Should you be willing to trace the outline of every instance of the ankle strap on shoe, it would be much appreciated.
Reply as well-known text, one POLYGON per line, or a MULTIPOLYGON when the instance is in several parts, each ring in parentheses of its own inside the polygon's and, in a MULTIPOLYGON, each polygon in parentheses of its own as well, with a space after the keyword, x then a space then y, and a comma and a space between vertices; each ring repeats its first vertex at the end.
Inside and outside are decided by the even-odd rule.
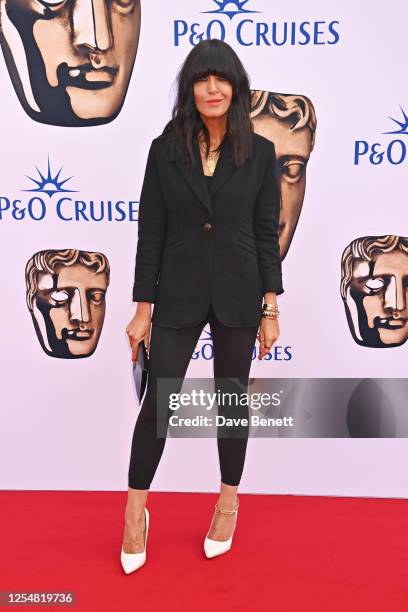
POLYGON ((215 504, 215 512, 217 512, 223 515, 232 515, 236 513, 239 506, 239 501, 237 497, 237 502, 235 508, 231 510, 225 511, 220 510, 218 506, 218 503, 215 504))

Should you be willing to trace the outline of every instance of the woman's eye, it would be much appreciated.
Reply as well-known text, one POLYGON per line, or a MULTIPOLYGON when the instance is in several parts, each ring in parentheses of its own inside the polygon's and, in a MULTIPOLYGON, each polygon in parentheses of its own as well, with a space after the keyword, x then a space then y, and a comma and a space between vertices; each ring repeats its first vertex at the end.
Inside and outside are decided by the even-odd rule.
POLYGON ((365 283, 366 287, 371 290, 373 291, 377 291, 383 288, 384 284, 384 280, 381 278, 374 278, 372 279, 368 279, 365 283))
MULTIPOLYGON (((204 81, 208 79, 208 76, 204 76, 206 77, 201 77, 196 80, 198 81, 204 81)), ((226 81, 227 81, 227 79, 223 77, 219 76, 216 76, 217 80, 226 81)))

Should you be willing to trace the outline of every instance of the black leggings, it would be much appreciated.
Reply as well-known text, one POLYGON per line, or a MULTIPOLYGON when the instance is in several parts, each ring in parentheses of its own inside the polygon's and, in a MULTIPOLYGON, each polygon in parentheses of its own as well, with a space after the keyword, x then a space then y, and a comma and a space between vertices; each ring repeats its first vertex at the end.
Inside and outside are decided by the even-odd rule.
MULTIPOLYGON (((148 382, 134 430, 132 442, 128 478, 128 486, 135 489, 149 489, 164 450, 166 438, 157 436, 157 379, 161 377, 184 379, 194 349, 204 327, 209 321, 213 343, 214 380, 230 378, 231 381, 222 380, 220 385, 215 384, 214 391, 246 393, 254 346, 258 327, 229 327, 222 324, 216 317, 211 304, 207 316, 202 322, 191 327, 181 328, 165 328, 152 323, 149 352, 149 370, 148 382), (239 381, 239 388, 232 382, 233 378, 239 381)), ((248 427, 237 425, 224 431, 222 426, 217 428, 217 440, 221 479, 224 484, 235 486, 239 484, 243 470, 248 438, 248 427)), ((248 419, 248 406, 242 402, 231 406, 218 405, 218 414, 248 419), (233 414, 227 411, 233 409, 233 414)), ((171 391, 179 393, 181 382, 171 391)), ((167 419, 174 413, 167 408, 167 419)))

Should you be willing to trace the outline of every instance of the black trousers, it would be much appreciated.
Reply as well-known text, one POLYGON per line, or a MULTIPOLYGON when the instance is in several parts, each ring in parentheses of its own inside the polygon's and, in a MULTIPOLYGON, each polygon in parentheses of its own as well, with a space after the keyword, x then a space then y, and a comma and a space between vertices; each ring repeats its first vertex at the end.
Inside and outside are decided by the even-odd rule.
MULTIPOLYGON (((171 391, 179 392, 195 347, 204 326, 209 321, 213 344, 214 391, 241 393, 247 389, 253 351, 258 327, 225 327, 216 317, 211 304, 209 311, 202 322, 194 326, 180 329, 163 327, 152 323, 149 352, 149 373, 147 386, 133 433, 128 478, 129 487, 137 489, 149 489, 164 450, 166 437, 158 437, 157 430, 158 417, 157 394, 157 384, 160 377, 180 379, 171 391), (217 384, 217 378, 223 379, 217 384)), ((217 441, 221 478, 222 483, 235 486, 239 484, 243 470, 248 439, 248 427, 237 425, 233 427, 217 427, 217 441)), ((248 407, 244 402, 228 405, 221 402, 218 406, 218 414, 228 417, 248 418, 248 407)), ((168 405, 160 408, 167 414, 167 423, 173 411, 169 409, 168 405)))

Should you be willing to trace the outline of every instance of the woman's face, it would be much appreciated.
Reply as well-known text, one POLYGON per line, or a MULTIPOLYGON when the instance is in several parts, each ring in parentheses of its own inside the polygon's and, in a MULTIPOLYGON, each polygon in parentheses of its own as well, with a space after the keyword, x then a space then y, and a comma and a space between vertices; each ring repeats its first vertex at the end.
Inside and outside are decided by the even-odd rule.
POLYGON ((233 92, 232 84, 227 80, 219 76, 210 74, 197 80, 194 84, 194 95, 196 107, 201 116, 208 118, 220 117, 226 114, 231 103, 233 92))

